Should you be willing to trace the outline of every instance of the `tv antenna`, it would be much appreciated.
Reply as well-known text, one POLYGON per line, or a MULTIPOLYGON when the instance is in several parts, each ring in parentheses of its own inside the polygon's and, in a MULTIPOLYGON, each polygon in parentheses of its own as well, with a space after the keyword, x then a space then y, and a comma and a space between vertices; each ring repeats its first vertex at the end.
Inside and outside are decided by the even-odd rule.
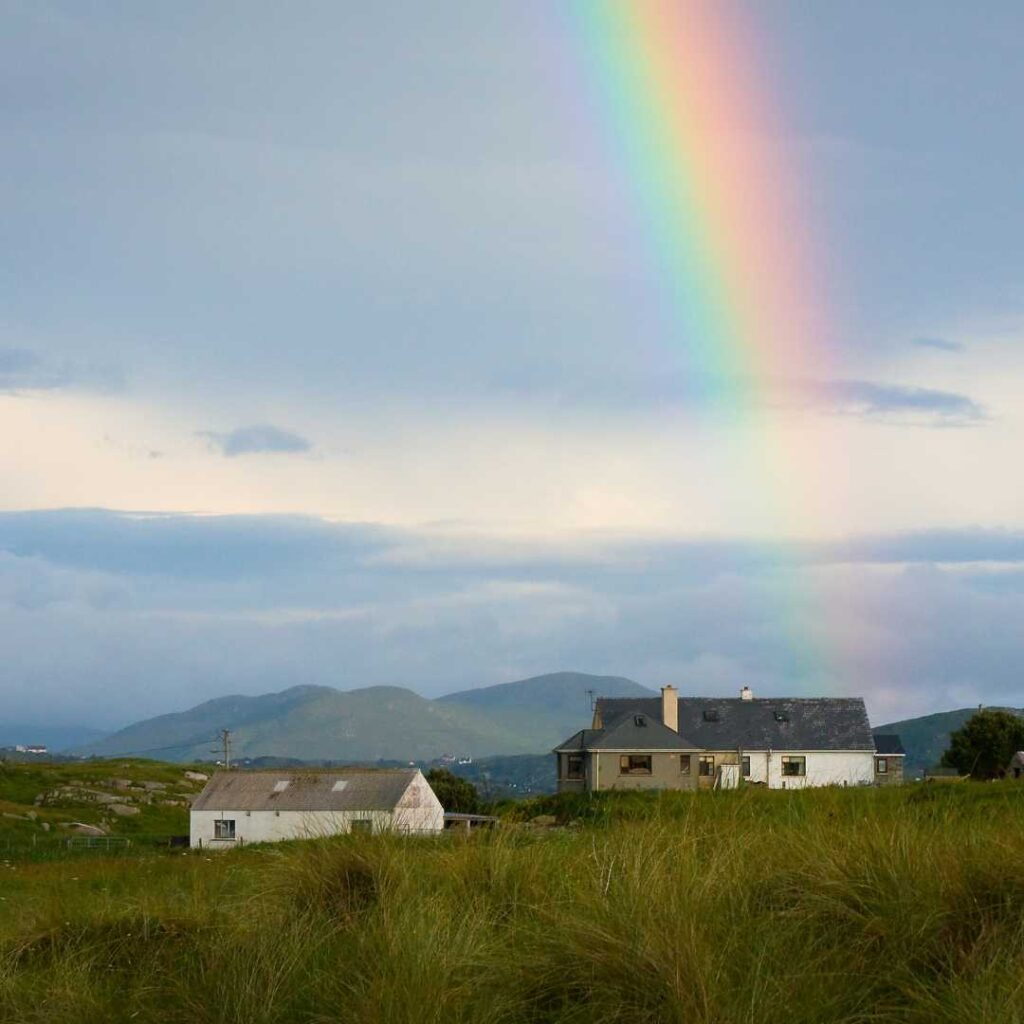
POLYGON ((212 749, 210 753, 220 754, 222 755, 224 767, 229 770, 231 766, 231 731, 225 728, 218 731, 216 739, 218 746, 212 749))

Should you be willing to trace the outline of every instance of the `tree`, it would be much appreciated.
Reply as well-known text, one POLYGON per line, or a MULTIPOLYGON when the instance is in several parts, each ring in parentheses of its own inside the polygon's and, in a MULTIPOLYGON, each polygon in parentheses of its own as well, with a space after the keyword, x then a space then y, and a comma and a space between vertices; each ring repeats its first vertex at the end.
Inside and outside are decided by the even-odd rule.
POLYGON ((1001 776, 1016 751, 1024 749, 1024 719, 1007 711, 995 710, 979 710, 962 727, 951 734, 949 748, 942 757, 942 765, 955 768, 977 779, 989 779, 1001 776))
POLYGON ((474 785, 468 781, 443 768, 432 768, 426 775, 427 780, 446 812, 455 813, 478 813, 480 808, 480 798, 474 785))

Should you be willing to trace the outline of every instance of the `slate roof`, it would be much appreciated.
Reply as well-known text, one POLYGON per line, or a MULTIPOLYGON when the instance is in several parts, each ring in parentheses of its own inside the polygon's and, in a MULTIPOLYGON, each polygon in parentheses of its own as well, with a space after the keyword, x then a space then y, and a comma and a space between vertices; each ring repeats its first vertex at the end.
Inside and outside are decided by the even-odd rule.
POLYGON ((741 748, 752 750, 876 750, 863 698, 709 698, 684 696, 679 698, 679 733, 675 734, 661 723, 661 698, 599 698, 597 705, 604 726, 602 730, 584 730, 558 749, 563 750, 575 741, 574 749, 652 749, 727 750, 741 748), (643 730, 627 725, 638 714, 646 716, 649 725, 643 730), (676 743, 662 742, 664 732, 675 738, 676 743), (612 742, 617 735, 621 742, 612 742))
POLYGON ((699 748, 682 735, 665 726, 660 719, 660 699, 658 705, 658 714, 654 716, 644 711, 623 715, 605 729, 597 730, 581 730, 556 749, 560 751, 592 749, 631 750, 694 750, 699 748))
POLYGON ((876 752, 881 755, 905 755, 906 752, 902 745, 900 736, 896 734, 875 734, 876 752))
POLYGON ((215 774, 192 805, 191 810, 268 811, 348 811, 393 810, 417 774, 417 769, 347 769, 326 771, 273 769, 265 771, 223 771, 215 774))

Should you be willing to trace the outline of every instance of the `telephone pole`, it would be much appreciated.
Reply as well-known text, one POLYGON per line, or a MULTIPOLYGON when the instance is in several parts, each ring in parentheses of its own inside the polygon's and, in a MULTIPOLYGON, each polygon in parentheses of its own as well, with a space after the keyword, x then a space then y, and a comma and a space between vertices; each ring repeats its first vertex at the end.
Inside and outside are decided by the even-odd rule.
POLYGON ((224 767, 229 770, 231 766, 231 731, 225 728, 218 731, 216 739, 218 747, 212 749, 210 753, 218 753, 222 755, 224 767))

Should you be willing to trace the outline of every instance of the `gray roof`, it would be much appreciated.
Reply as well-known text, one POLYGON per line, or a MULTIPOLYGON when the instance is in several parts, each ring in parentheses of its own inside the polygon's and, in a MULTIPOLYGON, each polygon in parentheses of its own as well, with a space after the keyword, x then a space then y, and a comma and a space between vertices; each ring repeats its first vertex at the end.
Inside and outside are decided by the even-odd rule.
MULTIPOLYGON (((678 733, 675 744, 661 743, 662 732, 676 735, 661 724, 661 697, 651 698, 600 698, 597 703, 604 729, 597 731, 595 738, 586 740, 586 750, 602 746, 623 749, 651 749, 676 747, 680 749, 821 750, 876 750, 863 698, 757 698, 753 699, 678 697, 678 733), (622 735, 635 741, 636 747, 611 742, 625 720, 629 721, 639 713, 649 719, 648 732, 628 727, 622 735), (650 728, 656 722, 660 729, 650 728)), ((595 735, 594 730, 587 730, 572 739, 588 734, 595 735)))
POLYGON ((878 754, 889 755, 905 755, 906 752, 902 745, 900 736, 897 734, 875 734, 876 750, 878 754))
POLYGON ((347 769, 324 771, 305 769, 253 771, 220 771, 212 777, 192 805, 192 810, 220 810, 241 811, 264 810, 297 811, 348 811, 393 810, 417 774, 417 769, 347 769))
POLYGON ((557 748, 561 751, 581 749, 638 750, 695 750, 700 748, 662 723, 660 719, 660 701, 658 701, 659 713, 656 717, 642 710, 633 714, 623 715, 607 728, 599 730, 582 730, 557 748))

